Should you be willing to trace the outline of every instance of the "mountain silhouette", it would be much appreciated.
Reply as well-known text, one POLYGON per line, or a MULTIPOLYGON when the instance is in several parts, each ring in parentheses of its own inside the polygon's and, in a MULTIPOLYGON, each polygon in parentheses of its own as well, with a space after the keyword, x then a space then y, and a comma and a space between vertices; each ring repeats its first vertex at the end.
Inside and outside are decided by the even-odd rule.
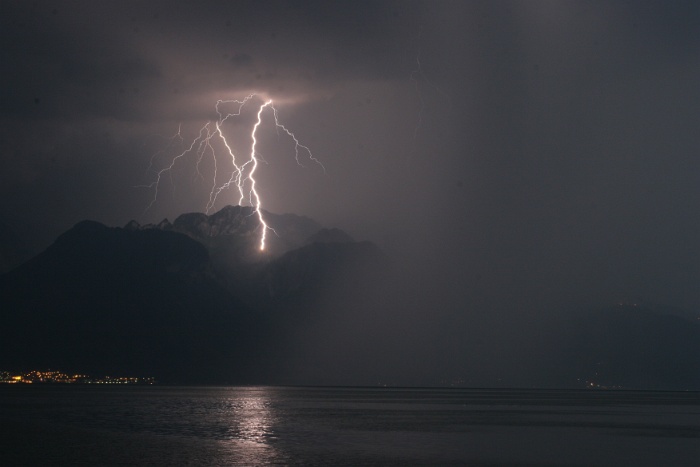
MULTIPOLYGON (((249 207, 229 206, 214 214, 189 213, 170 221, 142 226, 132 220, 123 229, 85 220, 59 236, 49 248, 0 277, 0 370, 60 369, 75 373, 155 376, 160 382, 254 384, 354 384, 375 381, 391 369, 390 359, 404 354, 391 346, 392 330, 406 324, 385 308, 405 291, 400 281, 393 279, 391 265, 374 243, 356 241, 340 230, 323 228, 312 220, 301 216, 263 213, 272 229, 265 252, 258 249, 260 226, 256 213, 249 207)), ((521 384, 566 387, 602 387, 636 389, 700 390, 700 326, 692 314, 624 304, 592 313, 579 313, 574 323, 539 341, 537 350, 513 356, 514 363, 522 363, 521 384)))
MULTIPOLYGON (((323 310, 315 306, 317 297, 329 291, 350 294, 350 288, 340 283, 358 275, 380 265, 382 254, 370 242, 313 242, 320 227, 309 219, 293 215, 277 216, 264 213, 277 233, 270 242, 270 251, 260 252, 256 247, 260 227, 250 208, 230 206, 210 216, 195 213, 182 215, 172 223, 142 226, 132 221, 124 228, 110 228, 96 222, 83 221, 62 235, 45 251, 0 278, 1 309, 0 369, 55 368, 97 374, 129 374, 152 375, 165 382, 244 382, 269 381, 271 368, 284 367, 283 337, 294 334, 293 327, 323 310)), ((335 234, 335 238, 349 239, 347 235, 335 234)))
POLYGON ((700 325, 685 318, 642 306, 625 304, 611 307, 580 317, 557 341, 553 370, 563 377, 562 382, 571 385, 586 385, 590 387, 673 390, 700 390, 700 325))
POLYGON ((19 265, 29 257, 29 250, 26 245, 18 235, 8 226, 0 222, 0 274, 7 272, 19 265))

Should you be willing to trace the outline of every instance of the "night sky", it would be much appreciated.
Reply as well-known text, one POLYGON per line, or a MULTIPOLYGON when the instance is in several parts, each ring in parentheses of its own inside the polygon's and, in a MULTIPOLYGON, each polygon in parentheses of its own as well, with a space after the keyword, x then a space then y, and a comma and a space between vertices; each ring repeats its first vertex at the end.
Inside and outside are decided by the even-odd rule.
MULTIPOLYGON (((259 148, 267 163, 261 165, 259 187, 265 210, 303 215, 379 245, 406 273, 392 280, 417 294, 410 306, 389 306, 379 321, 392 321, 407 341, 431 354, 456 357, 479 354, 482 361, 499 361, 517 349, 535 345, 539 336, 583 310, 625 301, 698 310, 700 296, 700 3, 694 1, 344 2, 231 2, 27 1, 3 1, 0 16, 0 218, 35 248, 45 248, 56 236, 84 218, 119 227, 134 219, 145 224, 206 208, 207 184, 196 177, 191 156, 163 185, 157 201, 146 211, 154 191, 137 187, 154 181, 150 161, 163 168, 172 136, 178 132, 191 141, 205 122, 216 119, 217 99, 240 99, 255 91, 276 101, 280 119, 322 161, 327 173, 314 164, 297 167, 292 148, 265 120, 259 148)), ((237 192, 223 192, 215 209, 238 202, 237 192)))

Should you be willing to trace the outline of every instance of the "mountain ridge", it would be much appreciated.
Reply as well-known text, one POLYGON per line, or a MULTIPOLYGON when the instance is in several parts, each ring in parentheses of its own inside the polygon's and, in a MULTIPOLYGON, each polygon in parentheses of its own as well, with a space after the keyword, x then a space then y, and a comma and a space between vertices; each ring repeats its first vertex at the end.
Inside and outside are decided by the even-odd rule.
MULTIPOLYGON (((190 212, 170 221, 141 226, 133 220, 123 227, 109 227, 94 221, 82 221, 60 235, 46 250, 0 277, 0 369, 23 371, 38 368, 59 368, 76 373, 145 375, 166 383, 285 384, 366 384, 389 377, 397 364, 413 368, 412 358, 431 351, 410 341, 400 345, 402 329, 416 325, 401 310, 424 293, 419 289, 407 291, 395 267, 372 242, 356 241, 340 230, 321 227, 310 219, 292 215, 266 215, 281 237, 271 235, 273 251, 258 250, 259 223, 251 208, 229 207, 211 215, 190 212)), ((510 355, 512 385, 549 387, 578 387, 676 390, 700 390, 700 327, 691 313, 625 304, 596 311, 582 310, 575 321, 557 326, 555 335, 546 335, 531 349, 510 355)), ((454 367, 448 373, 459 374, 459 364, 440 354, 435 357, 454 367)), ((410 374, 398 380, 424 384, 430 381, 410 374)))
MULTIPOLYGON (((239 243, 245 243, 246 249, 257 242, 261 233, 261 227, 255 208, 247 206, 227 206, 210 215, 196 212, 180 214, 172 223, 166 218, 157 224, 147 224, 142 226, 133 219, 123 227, 129 230, 145 230, 154 229, 180 232, 206 245, 213 245, 220 237, 235 237, 239 243)), ((262 210, 263 217, 270 230, 266 243, 266 257, 280 255, 287 251, 318 241, 347 242, 353 241, 349 235, 337 229, 325 229, 312 219, 294 214, 275 214, 262 210), (326 235, 322 238, 317 235, 329 231, 335 232, 335 236, 326 235)))
POLYGON ((246 208, 230 207, 211 215, 192 213, 181 216, 173 223, 143 226, 131 221, 124 228, 109 227, 94 221, 81 221, 58 237, 48 249, 1 277, 2 308, 13 312, 0 314, 0 329, 14 330, 0 342, 0 368, 58 367, 72 371, 152 375, 165 382, 269 382, 274 379, 265 366, 283 367, 285 350, 274 343, 284 341, 291 347, 295 328, 324 312, 315 304, 317 296, 329 292, 350 295, 342 282, 349 275, 360 274, 380 263, 381 252, 368 242, 306 243, 307 232, 321 227, 302 216, 269 216, 281 232, 296 232, 296 238, 277 244, 277 252, 259 252, 255 247, 256 220, 246 208), (288 271, 307 271, 290 281, 288 271), (313 283, 322 280, 323 288, 313 283))

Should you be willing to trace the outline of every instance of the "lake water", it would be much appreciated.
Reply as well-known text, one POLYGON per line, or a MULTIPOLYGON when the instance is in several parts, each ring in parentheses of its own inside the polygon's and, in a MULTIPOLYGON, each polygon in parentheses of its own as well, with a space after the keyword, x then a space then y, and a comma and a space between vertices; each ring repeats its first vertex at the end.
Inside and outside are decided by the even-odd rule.
POLYGON ((7 385, 0 388, 0 465, 373 465, 562 466, 700 466, 700 393, 688 392, 418 389, 241 387, 172 387, 21 386, 7 385))

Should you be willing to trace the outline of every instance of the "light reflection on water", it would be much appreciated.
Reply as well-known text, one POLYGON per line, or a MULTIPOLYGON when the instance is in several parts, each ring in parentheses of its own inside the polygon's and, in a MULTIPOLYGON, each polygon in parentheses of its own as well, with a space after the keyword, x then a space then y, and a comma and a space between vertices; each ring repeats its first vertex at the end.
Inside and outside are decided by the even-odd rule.
POLYGON ((0 451, 8 464, 73 465, 77 451, 86 464, 115 465, 442 465, 447 464, 488 465, 695 465, 700 457, 700 394, 694 393, 405 389, 237 387, 142 387, 110 388, 72 387, 38 387, 30 388, 0 388, 0 451))
POLYGON ((254 465, 288 463, 289 459, 271 444, 274 438, 275 411, 271 397, 272 388, 264 387, 252 387, 250 388, 212 388, 204 393, 204 397, 198 396, 198 390, 194 388, 194 394, 177 404, 181 410, 191 405, 203 408, 192 413, 173 429, 173 433, 181 433, 189 427, 196 427, 192 436, 214 438, 217 442, 208 444, 206 464, 214 462, 223 465, 254 465))
POLYGON ((233 400, 228 413, 222 414, 229 418, 233 433, 233 438, 248 441, 259 443, 266 443, 268 438, 272 433, 273 414, 270 401, 266 394, 265 389, 260 389, 250 394, 233 400))

